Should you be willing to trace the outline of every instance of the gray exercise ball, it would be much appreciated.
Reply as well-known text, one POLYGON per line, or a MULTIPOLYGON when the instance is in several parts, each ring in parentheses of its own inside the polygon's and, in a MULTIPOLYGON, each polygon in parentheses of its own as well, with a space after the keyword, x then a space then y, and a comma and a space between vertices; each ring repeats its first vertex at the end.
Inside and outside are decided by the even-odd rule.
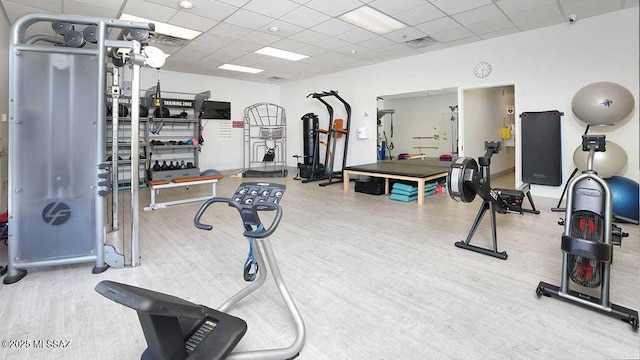
MULTIPOLYGON (((606 140, 605 146, 606 150, 605 152, 595 152, 594 157, 593 168, 601 178, 609 178, 620 173, 625 167, 628 161, 628 157, 625 151, 621 146, 610 140, 606 140)), ((574 152, 573 159, 575 165, 579 170, 584 171, 587 167, 588 151, 582 151, 582 145, 579 145, 574 152)))
POLYGON ((574 96, 571 104, 574 115, 580 120, 590 125, 613 125, 624 120, 631 115, 635 103, 633 95, 628 89, 616 83, 610 82, 597 82, 585 86, 578 91, 574 96))

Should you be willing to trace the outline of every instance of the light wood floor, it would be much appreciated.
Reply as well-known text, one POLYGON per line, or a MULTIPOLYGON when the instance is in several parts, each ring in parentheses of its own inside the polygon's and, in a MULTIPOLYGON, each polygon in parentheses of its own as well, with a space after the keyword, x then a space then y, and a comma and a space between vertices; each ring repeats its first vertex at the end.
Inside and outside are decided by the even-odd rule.
MULTIPOLYGON (((539 280, 559 284, 561 263, 559 215, 540 205, 541 215, 498 215, 498 247, 510 254, 506 261, 455 248, 453 242, 464 239, 481 202, 469 204, 456 203, 446 195, 429 196, 422 207, 355 192, 343 193, 341 184, 321 189, 317 184, 301 184, 291 179, 272 179, 289 185, 282 204, 285 214, 280 227, 271 239, 286 282, 305 320, 308 336, 300 360, 368 359, 640 359, 640 338, 627 323, 550 298, 537 298, 534 292, 539 280)), ((142 266, 132 269, 111 269, 100 275, 91 275, 91 265, 75 265, 31 271, 25 279, 13 285, 0 285, 0 315, 3 340, 71 340, 70 349, 0 349, 0 359, 137 359, 146 346, 135 312, 104 298, 92 289, 100 280, 109 279, 176 295, 191 301, 215 307, 243 286, 242 267, 248 245, 241 235, 241 224, 233 209, 220 205, 204 217, 216 227, 211 233, 194 229, 191 221, 199 205, 189 204, 140 214, 142 266)), ((246 320, 250 328, 238 348, 251 349, 285 345, 292 341, 292 329, 273 283, 269 280, 265 286, 230 312, 246 320)), ((611 299, 616 304, 640 310, 640 236, 638 226, 625 225, 623 229, 631 234, 615 252, 611 278, 611 299)), ((220 181, 218 195, 228 197, 243 179, 229 177, 220 181)), ((487 220, 472 243, 488 247, 490 236, 487 220)), ((161 193, 168 198, 179 195, 182 188, 161 193)), ((148 203, 148 190, 142 190, 143 202, 148 203)))

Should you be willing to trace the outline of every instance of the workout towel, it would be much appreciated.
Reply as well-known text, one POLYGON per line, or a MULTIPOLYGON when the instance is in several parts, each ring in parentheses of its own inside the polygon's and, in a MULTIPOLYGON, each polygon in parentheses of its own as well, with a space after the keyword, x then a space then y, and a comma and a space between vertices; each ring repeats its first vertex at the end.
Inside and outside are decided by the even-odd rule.
MULTIPOLYGON (((391 193, 393 194, 404 195, 412 196, 413 195, 417 195, 418 191, 415 187, 414 190, 410 191, 401 190, 397 189, 393 189, 391 193)), ((437 186, 433 186, 431 187, 425 187, 425 189, 424 193, 426 194, 430 192, 434 192, 437 188, 437 186)))
POLYGON ((417 200, 417 195, 409 196, 407 195, 391 194, 390 197, 391 200, 395 200, 399 201, 408 202, 417 200))
MULTIPOLYGON (((406 195, 416 194, 418 190, 418 186, 412 186, 404 184, 398 183, 396 183, 392 188, 392 193, 396 193, 405 194, 406 192, 406 195)), ((433 183, 429 183, 425 184, 425 192, 431 190, 436 189, 438 184, 435 182, 433 183)))
MULTIPOLYGON (((404 195, 393 193, 388 197, 392 200, 394 200, 406 202, 416 201, 417 199, 417 195, 404 195)), ((425 191, 425 196, 429 196, 435 194, 435 190, 425 191)))

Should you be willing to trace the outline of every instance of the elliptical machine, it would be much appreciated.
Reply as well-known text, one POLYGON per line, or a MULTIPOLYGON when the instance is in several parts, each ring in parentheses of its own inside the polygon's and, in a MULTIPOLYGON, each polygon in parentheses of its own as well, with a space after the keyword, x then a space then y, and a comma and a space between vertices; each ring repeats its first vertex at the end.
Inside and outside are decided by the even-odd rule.
POLYGON ((225 301, 217 310, 201 305, 197 305, 177 297, 111 281, 102 281, 96 287, 97 292, 116 302, 136 310, 147 342, 148 347, 142 354, 141 360, 220 359, 234 359, 283 360, 297 357, 305 343, 305 327, 301 316, 284 282, 268 238, 277 228, 282 217, 282 210, 279 204, 286 189, 285 185, 253 182, 246 182, 239 186, 232 198, 213 197, 204 203, 195 216, 194 225, 201 230, 212 230, 212 226, 200 222, 202 215, 213 203, 226 203, 240 212, 245 232, 243 234, 250 241, 250 257, 256 259, 255 263, 248 261, 245 266, 244 279, 253 282, 225 301), (281 296, 295 324, 296 338, 290 346, 283 348, 231 353, 248 329, 245 321, 225 313, 234 305, 255 291, 265 282, 267 275, 267 268, 262 256, 261 247, 264 253, 281 296), (270 226, 266 230, 258 215, 259 211, 277 211, 270 226))
POLYGON ((454 244, 457 247, 506 260, 508 256, 507 251, 498 252, 497 245, 496 212, 503 214, 510 213, 522 214, 526 212, 536 214, 540 213, 535 207, 530 192, 530 184, 524 184, 517 189, 509 189, 491 188, 490 181, 490 169, 491 157, 499 152, 501 148, 501 142, 485 141, 485 155, 478 158, 478 163, 471 157, 458 158, 452 163, 447 178, 448 191, 452 199, 466 203, 471 202, 475 199, 476 194, 482 198, 483 202, 465 241, 459 241, 454 244), (489 249, 471 245, 470 242, 483 219, 484 213, 490 210, 493 249, 489 249), (526 209, 522 207, 525 196, 533 209, 526 209))
POLYGON ((535 293, 539 296, 553 297, 591 309, 629 323, 634 330, 638 330, 638 312, 612 303, 609 299, 610 281, 610 266, 612 262, 613 245, 621 245, 622 238, 629 236, 613 223, 612 196, 609 186, 593 169, 594 153, 605 151, 605 135, 582 135, 582 151, 588 151, 587 170, 569 182, 564 224, 561 246, 563 252, 562 275, 560 287, 543 282, 539 283, 535 293), (588 288, 600 288, 600 298, 569 289, 569 280, 588 288))

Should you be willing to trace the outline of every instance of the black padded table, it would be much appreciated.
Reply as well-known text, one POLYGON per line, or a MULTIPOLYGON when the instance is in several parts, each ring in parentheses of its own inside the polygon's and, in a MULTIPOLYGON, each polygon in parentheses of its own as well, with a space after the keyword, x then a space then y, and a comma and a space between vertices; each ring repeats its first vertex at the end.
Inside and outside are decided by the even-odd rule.
POLYGON ((424 204, 424 188, 426 182, 444 177, 446 177, 451 164, 449 161, 441 161, 436 158, 425 158, 423 159, 397 160, 380 161, 380 162, 346 167, 343 171, 343 184, 345 193, 349 190, 349 177, 352 175, 358 175, 385 178, 385 194, 389 194, 389 179, 395 179, 413 181, 417 182, 418 186, 418 205, 424 204))

